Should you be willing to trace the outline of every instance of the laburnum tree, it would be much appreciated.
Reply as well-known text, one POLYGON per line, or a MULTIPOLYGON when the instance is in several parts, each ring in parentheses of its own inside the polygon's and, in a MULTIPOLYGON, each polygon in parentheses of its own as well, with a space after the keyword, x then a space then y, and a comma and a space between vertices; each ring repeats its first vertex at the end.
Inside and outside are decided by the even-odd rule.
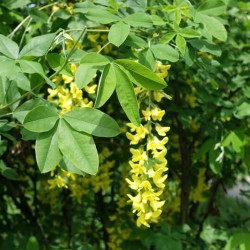
POLYGON ((224 0, 135 0, 52 1, 46 0, 1 0, 0 5, 0 224, 0 249, 36 250, 41 249, 114 249, 147 249, 166 250, 197 249, 249 249, 250 244, 249 191, 250 149, 250 103, 249 66, 250 4, 246 1, 224 0), (228 194, 233 186, 240 189, 238 197, 228 194))

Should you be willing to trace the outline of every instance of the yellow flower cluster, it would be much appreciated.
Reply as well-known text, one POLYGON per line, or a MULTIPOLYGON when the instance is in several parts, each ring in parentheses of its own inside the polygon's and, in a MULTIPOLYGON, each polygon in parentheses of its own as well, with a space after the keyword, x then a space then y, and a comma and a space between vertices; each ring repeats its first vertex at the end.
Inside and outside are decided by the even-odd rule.
POLYGON ((197 178, 197 186, 193 189, 192 189, 190 193, 190 197, 193 199, 194 203, 201 202, 207 201, 205 200, 207 199, 203 196, 204 192, 208 191, 210 189, 210 185, 207 185, 205 182, 205 176, 206 168, 200 168, 199 171, 197 178))
MULTIPOLYGON (((102 47, 104 45, 108 43, 108 32, 103 32, 105 33, 89 33, 87 36, 87 37, 90 42, 92 48, 95 48, 95 51, 99 51, 102 47)), ((103 50, 104 54, 109 54, 112 50, 113 45, 111 44, 107 44, 109 45, 105 46, 103 50)), ((98 29, 103 29, 108 31, 109 28, 107 27, 99 26, 98 29)))
MULTIPOLYGON (((49 94, 47 98, 49 101, 54 103, 58 105, 61 109, 61 114, 63 114, 69 111, 78 107, 92 107, 94 103, 87 98, 83 98, 83 91, 87 92, 89 94, 94 94, 96 91, 97 85, 92 83, 91 84, 90 86, 86 86, 83 90, 78 89, 78 88, 74 81, 74 77, 72 77, 65 75, 61 75, 63 76, 57 76, 53 78, 53 81, 57 83, 58 87, 54 90, 49 88, 48 91, 49 94)), ((76 71, 76 64, 71 64, 71 69, 73 73, 76 71)))
POLYGON ((150 121, 146 125, 137 127, 130 123, 128 125, 130 128, 130 132, 135 132, 134 134, 127 132, 126 135, 132 145, 138 144, 139 142, 147 137, 147 141, 146 146, 139 146, 139 148, 131 148, 130 151, 132 154, 132 159, 129 163, 131 167, 131 179, 126 179, 130 188, 136 192, 135 196, 128 194, 128 196, 133 204, 133 212, 137 214, 137 226, 143 225, 147 227, 150 227, 149 223, 154 223, 158 222, 159 217, 162 211, 162 207, 166 201, 161 200, 160 197, 164 190, 165 185, 164 183, 167 177, 166 171, 168 170, 167 166, 167 161, 165 157, 167 153, 167 150, 165 146, 168 141, 166 134, 170 129, 169 127, 163 127, 158 123, 154 124, 155 131, 158 132, 154 135, 152 134, 152 130, 151 120, 157 121, 161 121, 165 113, 165 111, 158 108, 152 110, 148 109, 142 111, 146 121, 150 121), (163 136, 163 138, 159 140, 158 136, 163 136))

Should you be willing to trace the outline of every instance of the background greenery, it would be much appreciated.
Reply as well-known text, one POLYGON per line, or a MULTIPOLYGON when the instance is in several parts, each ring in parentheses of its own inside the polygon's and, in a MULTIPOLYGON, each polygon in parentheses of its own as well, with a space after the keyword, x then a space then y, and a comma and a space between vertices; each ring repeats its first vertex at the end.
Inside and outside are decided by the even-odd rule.
MULTIPOLYGON (((249 13, 250 5, 247 1, 221 0, 193 1, 179 0, 174 2, 165 0, 110 1, 63 1, 1 0, 0 5, 0 139, 0 180, 0 249, 157 249, 250 249, 250 206, 249 199, 250 141, 249 118, 250 113, 249 56, 250 36, 249 13), (49 173, 41 174, 35 160, 34 143, 38 131, 29 132, 27 117, 23 118, 31 109, 41 104, 55 109, 48 90, 58 84, 55 72, 64 76, 64 84, 75 72, 68 65, 67 58, 77 63, 89 52, 99 52, 108 58, 136 60, 157 73, 157 64, 171 65, 166 79, 165 97, 157 104, 166 114, 161 124, 170 127, 167 159, 169 167, 164 196, 165 202, 160 222, 148 228, 137 228, 136 219, 127 197, 129 190, 125 179, 129 174, 130 145, 125 135, 127 119, 124 110, 130 120, 134 119, 124 105, 120 106, 117 98, 114 94, 101 109, 117 121, 123 133, 113 138, 94 138, 99 154, 100 167, 97 176, 71 174, 58 167, 49 173), (226 191, 240 183, 247 184, 237 197, 228 196, 226 191), (30 44, 28 48, 21 50, 32 38, 41 35, 48 35, 30 44), (8 41, 8 47, 3 46, 8 38, 16 42, 21 49, 19 55, 16 45, 8 41), (80 37, 85 26, 90 30, 80 37), (120 17, 125 21, 118 24, 120 17), (72 48, 74 53, 67 57, 72 48)), ((97 70, 90 71, 90 76, 77 76, 89 80, 82 86, 77 83, 80 89, 90 82, 90 87, 98 83, 103 67, 91 81, 97 70)), ((84 97, 88 103, 95 100, 96 92, 85 88, 84 97)), ((105 65, 107 59, 94 56, 96 65, 105 65)), ((113 131, 110 136, 114 136, 116 128, 113 123, 113 131)), ((51 165, 42 166, 52 170, 51 165)), ((66 162, 64 169, 70 170, 66 162)))

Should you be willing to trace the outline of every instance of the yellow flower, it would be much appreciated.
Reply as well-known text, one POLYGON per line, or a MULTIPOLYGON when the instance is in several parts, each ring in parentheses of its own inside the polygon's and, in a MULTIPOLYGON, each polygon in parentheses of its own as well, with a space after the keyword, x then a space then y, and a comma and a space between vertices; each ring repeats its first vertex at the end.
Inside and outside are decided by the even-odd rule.
POLYGON ((157 132, 160 136, 166 136, 166 134, 170 129, 170 127, 163 127, 159 125, 161 124, 157 123, 156 122, 156 127, 155 128, 157 132))
POLYGON ((137 126, 136 126, 132 123, 128 123, 126 124, 129 128, 130 126, 130 131, 132 132, 136 131, 137 126))
POLYGON ((142 125, 140 125, 140 126, 136 128, 136 132, 141 139, 144 139, 147 134, 149 133, 147 129, 142 125))
POLYGON ((145 173, 146 171, 146 169, 144 165, 142 164, 137 163, 137 164, 132 161, 129 161, 129 164, 131 167, 132 168, 131 173, 138 174, 145 173))
POLYGON ((142 110, 142 113, 145 118, 146 121, 150 120, 151 114, 151 112, 148 107, 146 110, 142 110))
POLYGON ((163 78, 167 77, 168 73, 168 71, 171 67, 171 65, 162 65, 162 63, 158 61, 157 60, 156 67, 156 73, 159 77, 163 78))
POLYGON ((52 12, 55 12, 59 10, 61 8, 57 7, 59 6, 53 5, 52 10, 52 12))
POLYGON ((157 137, 153 136, 155 137, 149 139, 149 141, 147 145, 147 150, 151 150, 153 151, 157 150, 161 150, 165 149, 165 146, 164 146, 168 141, 168 137, 165 137, 161 140, 160 141, 157 137))
POLYGON ((75 83, 71 83, 70 86, 70 91, 72 94, 73 98, 80 99, 82 98, 82 91, 78 89, 77 85, 75 83))
POLYGON ((50 184, 49 189, 54 189, 55 187, 62 188, 68 188, 68 187, 65 183, 64 179, 60 176, 56 175, 54 179, 48 180, 49 186, 50 184))
POLYGON ((143 88, 139 87, 135 87, 134 90, 136 95, 140 94, 143 90, 143 88))
POLYGON ((153 120, 157 120, 161 121, 163 116, 164 116, 165 112, 165 111, 158 108, 154 108, 156 109, 151 110, 151 113, 153 120))
POLYGON ((90 86, 85 86, 84 89, 88 94, 95 94, 97 86, 95 83, 94 85, 93 85, 89 87, 90 86))
POLYGON ((75 74, 77 69, 77 64, 73 63, 70 65, 70 68, 73 74, 75 74))
POLYGON ((138 160, 140 164, 143 164, 147 159, 148 161, 148 157, 145 151, 144 152, 142 148, 138 149, 135 149, 131 148, 130 151, 132 154, 132 161, 134 162, 138 162, 138 160))
POLYGON ((147 227, 151 227, 150 226, 146 221, 145 216, 144 214, 140 214, 140 215, 137 220, 137 225, 139 228, 142 224, 143 225, 147 227))
POLYGON ((138 144, 138 143, 140 140, 141 139, 139 135, 136 134, 134 135, 128 132, 127 131, 126 136, 130 141, 130 144, 133 145, 138 144))
POLYGON ((62 78, 61 76, 55 76, 52 78, 52 82, 57 83, 55 84, 61 83, 59 82, 63 79, 62 78))
POLYGON ((49 98, 51 98, 55 97, 58 93, 58 89, 53 89, 55 90, 48 88, 49 98))
POLYGON ((68 76, 66 75, 62 75, 62 78, 65 84, 70 83, 73 81, 73 77, 68 76))
POLYGON ((89 33, 91 34, 87 34, 89 35, 87 36, 89 40, 93 43, 96 43, 96 40, 99 38, 100 34, 101 33, 93 33, 95 34, 89 33))
POLYGON ((167 179, 167 175, 162 176, 162 175, 164 171, 163 169, 158 169, 155 173, 153 177, 154 184, 159 188, 164 188, 165 186, 166 185, 162 183, 167 179))
POLYGON ((155 101, 160 102, 164 96, 165 95, 161 92, 163 91, 153 91, 153 94, 155 101))

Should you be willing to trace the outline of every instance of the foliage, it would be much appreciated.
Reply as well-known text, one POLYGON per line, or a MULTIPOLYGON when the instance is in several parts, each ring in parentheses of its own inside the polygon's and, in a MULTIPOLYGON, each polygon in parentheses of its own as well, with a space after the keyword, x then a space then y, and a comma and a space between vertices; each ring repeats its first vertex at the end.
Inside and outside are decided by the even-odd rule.
POLYGON ((0 38, 0 195, 0 249, 214 249, 249 249, 249 190, 241 190, 242 200, 225 196, 226 190, 240 183, 249 183, 250 155, 250 132, 249 125, 250 103, 249 68, 249 15, 250 5, 247 1, 223 0, 190 1, 184 0, 144 0, 136 1, 124 0, 64 1, 2 0, 0 4, 1 33, 0 38))

